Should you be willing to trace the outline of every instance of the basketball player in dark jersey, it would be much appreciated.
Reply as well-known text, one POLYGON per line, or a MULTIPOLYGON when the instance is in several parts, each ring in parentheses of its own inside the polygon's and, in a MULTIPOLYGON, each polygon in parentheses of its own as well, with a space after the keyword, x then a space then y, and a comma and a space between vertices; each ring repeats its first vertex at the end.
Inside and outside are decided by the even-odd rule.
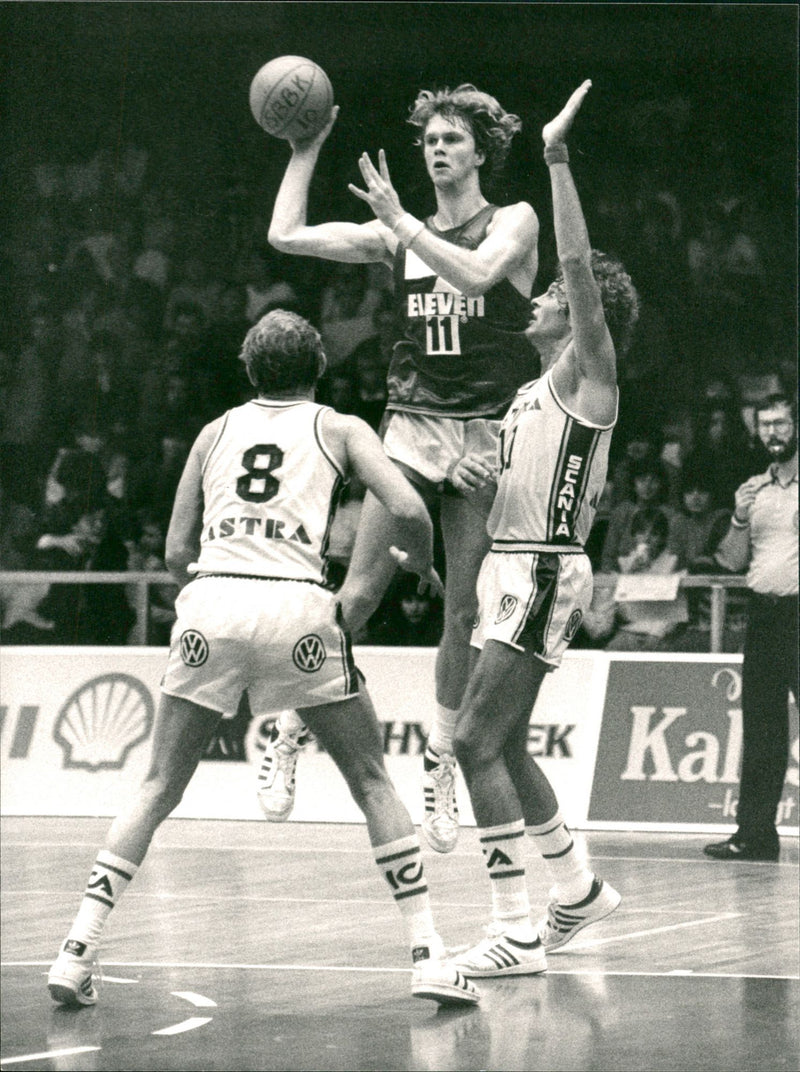
MULTIPOLYGON (((341 261, 384 263, 393 269, 400 333, 388 374, 388 398, 383 434, 385 452, 415 484, 430 507, 439 505, 446 564, 445 623, 436 666, 436 706, 425 758, 425 835, 437 852, 452 851, 458 832, 452 736, 468 670, 470 632, 476 607, 475 586, 480 564, 489 546, 484 520, 469 499, 456 492, 448 478, 451 468, 468 452, 493 460, 500 420, 519 386, 537 373, 537 358, 523 334, 528 320, 528 303, 537 269, 538 219, 526 201, 502 207, 490 204, 482 191, 482 177, 502 164, 521 122, 490 96, 465 83, 452 91, 421 91, 411 111, 436 199, 436 211, 423 222, 406 213, 392 184, 384 152, 380 149, 376 167, 366 153, 358 160, 365 189, 350 184, 351 193, 368 203, 376 217, 366 224, 341 222, 307 225, 308 190, 320 150, 337 117, 313 140, 292 144, 292 154, 275 202, 268 240, 280 251, 341 261)), ((375 610, 397 566, 389 550, 395 542, 393 520, 373 495, 366 495, 348 574, 340 595, 347 623, 356 631, 375 610)), ((296 754, 288 755, 284 782, 292 782, 296 754)))

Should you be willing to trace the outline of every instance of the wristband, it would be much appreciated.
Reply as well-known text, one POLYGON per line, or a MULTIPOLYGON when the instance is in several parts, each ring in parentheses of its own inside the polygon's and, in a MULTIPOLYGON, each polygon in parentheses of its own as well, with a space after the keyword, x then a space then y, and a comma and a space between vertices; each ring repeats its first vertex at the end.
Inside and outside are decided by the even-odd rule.
POLYGON ((731 518, 731 525, 735 528, 740 529, 744 529, 750 527, 750 523, 749 519, 742 521, 739 520, 734 513, 731 518))
POLYGON ((544 158, 547 165, 549 166, 556 163, 569 163, 569 156, 568 149, 565 143, 561 142, 557 142, 544 147, 544 158))
POLYGON ((425 228, 425 224, 414 217, 407 212, 402 215, 393 228, 393 232, 404 247, 409 247, 416 238, 425 228))

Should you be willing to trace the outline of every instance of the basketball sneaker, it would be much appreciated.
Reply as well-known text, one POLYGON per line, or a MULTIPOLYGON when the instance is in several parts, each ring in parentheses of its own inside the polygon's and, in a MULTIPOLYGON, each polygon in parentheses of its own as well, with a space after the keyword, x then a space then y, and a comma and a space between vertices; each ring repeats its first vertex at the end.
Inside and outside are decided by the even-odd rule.
POLYGON ((480 997, 480 992, 452 963, 444 959, 445 953, 441 940, 437 939, 433 946, 423 945, 415 947, 412 951, 414 966, 412 977, 411 990, 414 997, 430 999, 447 1006, 465 1006, 478 1004, 480 997))
MULTIPOLYGON (((613 887, 595 875, 588 896, 579 902, 571 904, 560 903, 554 899, 548 905, 547 916, 541 920, 537 926, 537 933, 547 953, 556 952, 573 938, 583 928, 608 916, 617 908, 621 901, 621 896, 613 887)), ((555 896, 555 891, 551 891, 551 897, 555 896)))
POLYGON ((544 973, 547 968, 545 951, 539 938, 535 938, 531 941, 523 941, 511 937, 503 931, 501 924, 493 923, 487 927, 487 936, 474 946, 453 956, 450 962, 460 973, 472 977, 492 977, 544 973))
POLYGON ((98 996, 93 979, 93 972, 100 969, 96 957, 84 943, 69 938, 64 943, 48 974, 48 989, 53 1000, 59 1004, 75 1008, 94 1005, 98 996))
POLYGON ((293 808, 295 797, 295 781, 298 756, 307 743, 310 735, 307 727, 302 727, 293 733, 284 733, 274 724, 259 770, 257 794, 259 803, 266 818, 273 822, 281 822, 288 818, 293 808))
POLYGON ((423 783, 425 812, 422 824, 423 832, 430 846, 439 853, 448 853, 454 850, 458 837, 458 810, 456 797, 455 780, 456 763, 452 755, 443 752, 435 761, 426 753, 424 761, 423 783))

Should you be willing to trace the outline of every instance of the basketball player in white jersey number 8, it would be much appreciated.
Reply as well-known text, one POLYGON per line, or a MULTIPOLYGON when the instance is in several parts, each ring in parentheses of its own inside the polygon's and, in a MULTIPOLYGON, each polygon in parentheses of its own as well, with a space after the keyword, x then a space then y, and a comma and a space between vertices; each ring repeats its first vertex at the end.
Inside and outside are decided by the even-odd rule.
POLYGON ((610 914, 620 901, 619 893, 585 867, 577 853, 548 778, 528 752, 528 728, 532 707, 546 672, 556 668, 592 597, 591 565, 583 549, 605 483, 609 443, 618 412, 617 357, 624 352, 639 309, 631 280, 618 261, 592 250, 570 166, 565 138, 592 83, 585 81, 558 115, 543 128, 544 154, 550 175, 560 273, 547 292, 532 301, 528 335, 542 358, 542 377, 520 388, 502 424, 496 475, 477 456, 466 456, 453 471, 453 482, 468 495, 496 480, 497 488, 487 525, 492 542, 478 580, 479 615, 472 637, 474 664, 456 726, 455 751, 467 783, 492 888, 492 917, 486 938, 454 960, 457 967, 470 977, 536 973, 546 970, 545 954, 559 949, 583 927, 610 914), (531 919, 524 865, 526 830, 543 856, 554 884, 547 916, 535 927, 531 919))
MULTIPOLYGON (((420 91, 408 119, 416 129, 435 197, 435 212, 423 222, 406 212, 392 183, 385 153, 380 149, 376 166, 366 153, 358 159, 364 188, 350 185, 350 192, 368 204, 376 217, 367 223, 333 222, 307 225, 308 191, 318 156, 336 118, 337 107, 328 126, 315 138, 294 144, 274 206, 268 240, 282 252, 340 261, 384 263, 394 271, 398 334, 388 375, 388 401, 383 436, 385 452, 420 490, 428 505, 439 505, 446 565, 443 633, 436 664, 436 702, 425 760, 425 836, 438 852, 452 851, 458 833, 451 738, 468 671, 470 631, 476 607, 475 581, 488 545, 484 519, 448 480, 451 467, 466 451, 479 450, 488 461, 494 457, 499 422, 519 386, 538 372, 538 359, 524 337, 529 300, 537 269, 538 219, 526 201, 499 207, 483 196, 484 179, 500 166, 521 123, 492 97, 467 83, 452 90, 420 91)), ((374 496, 367 495, 341 600, 346 621, 356 631, 375 610, 397 567, 388 550, 395 541, 392 520, 374 496)), ((270 816, 278 819, 287 813, 278 801, 270 816)))
POLYGON ((241 356, 258 397, 223 414, 201 431, 191 450, 177 490, 167 538, 166 561, 175 580, 182 585, 152 742, 150 767, 141 785, 114 821, 90 875, 79 911, 47 979, 54 1001, 77 1008, 97 1002, 93 964, 108 915, 138 870, 157 827, 176 808, 225 711, 234 710, 245 688, 258 712, 296 708, 339 768, 364 816, 377 865, 387 882, 406 926, 412 960, 412 995, 451 1005, 475 1005, 479 992, 446 961, 444 945, 435 928, 417 833, 386 772, 378 720, 355 663, 338 601, 325 584, 329 530, 343 481, 355 473, 397 519, 406 566, 434 587, 441 585, 432 567, 433 527, 421 497, 386 457, 376 433, 360 418, 342 415, 314 401, 315 386, 326 365, 319 334, 307 321, 293 313, 274 309, 246 334, 241 356))

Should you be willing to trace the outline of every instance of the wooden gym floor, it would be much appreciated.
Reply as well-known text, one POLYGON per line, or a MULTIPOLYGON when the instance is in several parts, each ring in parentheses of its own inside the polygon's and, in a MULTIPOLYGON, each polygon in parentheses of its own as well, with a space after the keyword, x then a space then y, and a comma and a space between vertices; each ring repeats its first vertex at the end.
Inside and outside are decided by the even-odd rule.
MULTIPOLYGON (((2 1069, 149 1070, 532 1070, 786 1070, 798 1068, 798 842, 784 838, 780 864, 708 862, 700 851, 708 836, 579 832, 597 870, 624 893, 621 908, 550 959, 547 975, 483 981, 479 1008, 450 1011, 410 996, 408 955, 394 905, 372 861, 364 825, 169 820, 162 826, 136 879, 109 920, 102 956, 104 979, 97 1007, 72 1012, 53 1005, 45 987, 45 973, 69 925, 109 820, 34 818, 2 819, 2 1069)), ((467 828, 451 856, 424 853, 439 929, 449 946, 477 940, 487 919, 489 892, 474 829, 467 828)), ((537 911, 547 902, 546 882, 531 852, 528 884, 537 911)))

